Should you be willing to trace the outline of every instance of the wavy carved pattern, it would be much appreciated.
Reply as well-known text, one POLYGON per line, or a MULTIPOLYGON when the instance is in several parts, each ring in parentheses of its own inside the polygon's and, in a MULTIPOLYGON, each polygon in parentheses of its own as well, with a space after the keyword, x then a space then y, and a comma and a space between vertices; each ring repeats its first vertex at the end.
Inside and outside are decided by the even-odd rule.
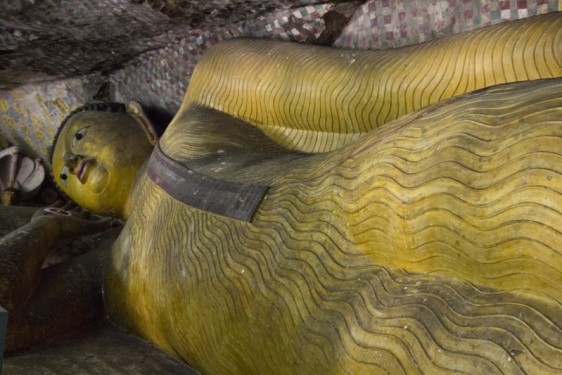
POLYGON ((231 40, 213 47, 197 65, 184 100, 184 107, 193 104, 216 109, 244 120, 259 127, 269 136, 285 147, 306 152, 323 152, 337 149, 373 129, 403 115, 460 94, 503 83, 562 76, 562 16, 561 12, 498 25, 421 44, 388 51, 362 51, 315 47, 291 43, 256 40, 231 40))
POLYGON ((562 95, 562 79, 501 86, 454 99, 398 120, 367 135, 336 152, 281 163, 259 178, 274 182, 252 225, 182 206, 145 178, 138 192, 140 200, 116 248, 107 290, 109 309, 119 320, 206 373, 340 373, 437 374, 441 373, 534 374, 562 373, 562 95))

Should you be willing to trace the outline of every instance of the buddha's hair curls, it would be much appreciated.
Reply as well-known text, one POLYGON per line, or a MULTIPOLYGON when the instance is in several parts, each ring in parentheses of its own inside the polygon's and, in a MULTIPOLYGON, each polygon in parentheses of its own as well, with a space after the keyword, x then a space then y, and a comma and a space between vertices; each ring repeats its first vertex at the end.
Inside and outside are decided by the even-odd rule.
POLYGON ((113 102, 91 102, 75 109, 67 115, 58 128, 49 150, 49 160, 52 161, 54 149, 60 135, 66 124, 67 125, 71 118, 75 115, 82 112, 93 111, 111 112, 122 113, 126 112, 126 108, 125 104, 121 103, 113 102))

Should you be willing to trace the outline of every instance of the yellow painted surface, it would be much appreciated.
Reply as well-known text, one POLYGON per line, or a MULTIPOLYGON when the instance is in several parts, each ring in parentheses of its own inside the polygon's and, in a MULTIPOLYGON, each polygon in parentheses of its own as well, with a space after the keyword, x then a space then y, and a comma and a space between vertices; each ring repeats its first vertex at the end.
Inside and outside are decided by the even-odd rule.
POLYGON ((460 94, 502 83, 562 76, 562 13, 550 14, 484 28, 417 45, 387 51, 361 51, 307 46, 302 44, 256 40, 231 40, 212 48, 197 65, 184 100, 184 109, 190 104, 213 108, 244 120, 260 128, 269 136, 284 146, 304 152, 323 152, 337 149, 364 134, 403 115, 460 94))
MULTIPOLYGON (((562 291, 562 83, 560 79, 500 86, 460 97, 401 118, 372 132, 334 152, 303 157, 273 159, 218 174, 223 178, 272 186, 251 224, 196 210, 179 203, 143 176, 136 191, 136 204, 114 251, 105 287, 110 316, 207 374, 344 374, 556 373, 562 371, 562 353, 559 324, 562 291)), ((245 126, 220 119, 199 123, 205 117, 193 107, 184 107, 160 143, 165 153, 187 165, 203 158, 224 168, 253 150, 245 148, 245 126), (235 125, 237 137, 223 137, 235 125), (225 164, 215 159, 222 148, 225 164)))
POLYGON ((138 126, 135 119, 128 114, 105 111, 84 111, 72 116, 61 132, 53 152, 53 172, 55 183, 80 206, 102 215, 126 218, 126 204, 130 189, 144 160, 151 154, 152 147, 138 126))

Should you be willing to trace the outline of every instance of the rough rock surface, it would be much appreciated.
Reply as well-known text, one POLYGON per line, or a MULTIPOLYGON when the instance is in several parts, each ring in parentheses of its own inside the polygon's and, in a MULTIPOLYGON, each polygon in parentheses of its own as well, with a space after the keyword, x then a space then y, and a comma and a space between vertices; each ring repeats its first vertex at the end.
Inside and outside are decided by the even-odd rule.
POLYGON ((71 0, 5 0, 0 2, 0 89, 33 82, 80 76, 94 72, 107 72, 123 65, 133 57, 150 50, 161 48, 187 35, 191 30, 217 27, 255 17, 268 13, 299 6, 325 2, 317 0, 214 0, 210 1, 162 0, 101 0, 93 1, 71 0))

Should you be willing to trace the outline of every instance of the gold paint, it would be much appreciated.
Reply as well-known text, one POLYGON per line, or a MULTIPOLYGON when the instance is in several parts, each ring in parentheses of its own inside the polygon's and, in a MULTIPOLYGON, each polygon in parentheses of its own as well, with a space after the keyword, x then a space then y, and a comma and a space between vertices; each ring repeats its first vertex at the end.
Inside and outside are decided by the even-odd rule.
POLYGON ((1 96, 0 97, 0 111, 5 112, 9 109, 8 104, 5 99, 1 96))
POLYGON ((12 106, 13 109, 18 112, 21 117, 27 117, 28 113, 28 112, 24 105, 23 105, 19 103, 14 103, 12 106))
POLYGON ((205 373, 327 373, 471 373, 475 371, 544 373, 561 368, 562 349, 549 319, 560 313, 562 274, 562 79, 497 87, 444 102, 395 121, 334 152, 309 156, 281 154, 273 158, 260 154, 253 142, 269 147, 265 137, 259 138, 241 122, 205 109, 184 105, 160 142, 163 150, 175 159, 194 167, 202 159, 225 168, 220 178, 272 186, 251 224, 195 210, 173 199, 143 175, 135 188, 133 211, 113 253, 105 289, 110 317, 205 373), (252 152, 254 164, 229 169, 248 152, 252 152), (223 149, 225 159, 217 159, 216 149, 223 149), (526 356, 511 356, 511 350, 526 356))
MULTIPOLYGON (((130 217, 112 252, 105 285, 106 304, 111 318, 207 374, 255 373, 352 374, 549 373, 562 371, 562 346, 558 326, 562 290, 562 78, 496 86, 477 93, 461 93, 513 79, 560 76, 560 13, 466 34, 441 42, 396 50, 393 54, 334 50, 261 41, 233 41, 218 45, 198 67, 180 110, 160 141, 163 151, 177 161, 219 179, 271 186, 251 224, 196 210, 173 199, 141 173, 128 199, 130 217), (331 152, 309 155, 279 151, 255 126, 285 145, 302 150, 331 152), (530 60, 529 48, 546 58, 530 60), (449 78, 435 79, 435 71, 450 74, 449 78)), ((68 149, 74 132, 61 137, 68 149)), ((105 164, 110 174, 117 159, 105 164)), ((99 136, 108 145, 116 138, 99 136)), ((62 158, 63 150, 57 150, 54 162, 62 158)), ((72 197, 83 192, 68 191, 72 197)))
POLYGON ((53 101, 53 103, 61 113, 67 113, 71 110, 70 109, 67 103, 58 97, 53 101))
POLYGON ((260 128, 270 137, 288 148, 308 152, 325 152, 339 148, 363 134, 396 118, 463 93, 503 83, 562 76, 562 14, 551 13, 542 17, 535 17, 484 28, 417 45, 385 51, 359 51, 307 46, 302 44, 259 40, 230 40, 211 49, 198 64, 191 79, 183 105, 199 105, 216 109, 242 119, 260 128))
POLYGON ((31 114, 30 117, 32 123, 34 128, 37 129, 37 128, 41 128, 45 125, 42 120, 35 115, 36 114, 31 114))
POLYGON ((34 135, 39 142, 39 145, 36 146, 42 145, 46 144, 47 140, 41 128, 42 127, 33 127, 32 129, 34 135))
POLYGON ((133 118, 125 113, 118 113, 96 111, 77 113, 62 131, 53 153, 53 173, 56 183, 81 206, 100 214, 126 218, 125 206, 127 197, 131 186, 140 167, 153 148, 143 134, 138 132, 138 126, 133 118), (76 137, 80 132, 80 140, 76 137))
POLYGON ((2 116, 3 125, 7 125, 9 127, 13 129, 16 127, 16 122, 12 117, 6 116, 2 116))

